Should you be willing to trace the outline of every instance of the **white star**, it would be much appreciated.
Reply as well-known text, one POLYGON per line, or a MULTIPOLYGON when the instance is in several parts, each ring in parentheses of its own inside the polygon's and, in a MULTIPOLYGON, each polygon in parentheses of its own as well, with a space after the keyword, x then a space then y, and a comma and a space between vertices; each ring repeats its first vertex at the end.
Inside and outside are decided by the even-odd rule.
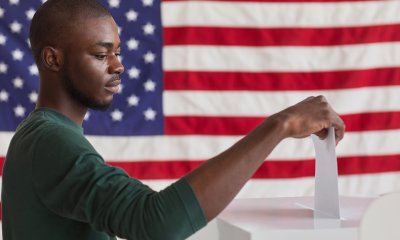
POLYGON ((26 41, 29 48, 31 48, 31 44, 29 39, 29 37, 26 41))
POLYGON ((18 117, 24 117, 25 115, 25 111, 26 111, 24 107, 21 105, 17 105, 14 109, 15 116, 18 117))
POLYGON ((19 0, 9 0, 10 5, 18 5, 19 4, 19 0))
POLYGON ((155 28, 155 26, 148 22, 149 23, 147 23, 143 26, 143 30, 145 35, 150 35, 154 34, 155 28))
POLYGON ((22 28, 22 24, 18 23, 20 22, 14 21, 9 25, 9 26, 11 30, 11 32, 16 33, 20 33, 22 28))
POLYGON ((128 105, 131 106, 138 106, 139 101, 139 97, 134 94, 133 94, 127 98, 128 105))
POLYGON ((138 48, 139 42, 139 41, 134 38, 130 38, 126 43, 128 47, 129 50, 136 50, 138 48))
POLYGON ((128 72, 129 78, 133 79, 133 78, 137 79, 138 78, 140 74, 140 70, 135 67, 133 67, 129 69, 128 72))
POLYGON ((8 92, 3 89, 0 91, 0 102, 7 102, 9 97, 9 96, 8 92))
POLYGON ((155 54, 150 51, 149 51, 143 56, 145 63, 153 63, 155 59, 156 55, 155 57, 155 54))
POLYGON ((12 52, 13 59, 17 61, 21 61, 24 55, 24 54, 20 49, 16 49, 13 51, 12 52))
POLYGON ((137 20, 138 14, 137 12, 132 9, 131 8, 128 12, 127 11, 125 15, 126 17, 128 22, 135 21, 137 20))
POLYGON ((0 7, 0 18, 3 18, 4 14, 4 12, 5 12, 3 8, 0 7))
POLYGON ((144 116, 145 116, 145 120, 154 121, 157 113, 151 108, 149 108, 143 112, 144 116))
POLYGON ((113 121, 122 121, 123 114, 120 110, 116 109, 112 112, 111 113, 111 117, 113 121))
POLYGON ((5 45, 5 44, 7 40, 6 36, 2 34, 0 34, 0 45, 5 45))
POLYGON ((29 69, 30 75, 38 75, 39 72, 37 67, 36 64, 33 64, 29 66, 29 69))
POLYGON ((36 91, 32 91, 28 96, 29 99, 31 103, 36 103, 38 98, 38 93, 36 91))
POLYGON ((88 121, 90 116, 90 112, 86 112, 85 116, 84 117, 84 121, 88 121))
POLYGON ((2 62, 0 62, 0 73, 6 73, 8 69, 8 65, 6 63, 2 62))
POLYGON ((155 82, 150 79, 149 79, 143 84, 145 91, 150 92, 148 91, 153 92, 155 90, 156 84, 155 82))
POLYGON ((33 17, 35 13, 35 10, 32 8, 31 8, 25 12, 26 16, 28 20, 32 20, 33 17))
POLYGON ((42 4, 46 2, 48 0, 42 0, 42 4))
POLYGON ((21 89, 22 89, 24 84, 24 80, 22 79, 23 78, 17 77, 13 79, 13 82, 14 88, 21 89))
POLYGON ((153 4, 153 0, 142 0, 143 6, 152 6, 153 4))
POLYGON ((118 8, 120 4, 120 0, 108 0, 108 1, 110 8, 118 8))
POLYGON ((118 35, 121 35, 122 29, 122 27, 118 26, 117 27, 118 35))

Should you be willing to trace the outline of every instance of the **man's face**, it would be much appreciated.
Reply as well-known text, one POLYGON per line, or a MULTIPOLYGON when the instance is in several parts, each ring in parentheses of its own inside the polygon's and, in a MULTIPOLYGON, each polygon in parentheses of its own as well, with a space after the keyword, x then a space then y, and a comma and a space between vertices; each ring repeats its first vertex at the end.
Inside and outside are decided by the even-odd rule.
POLYGON ((106 110, 112 103, 113 96, 118 90, 121 82, 120 75, 124 69, 118 58, 120 51, 120 40, 118 34, 117 27, 114 21, 111 17, 106 17, 86 19, 81 21, 76 27, 71 30, 71 35, 67 41, 64 51, 64 63, 62 71, 62 77, 68 91, 72 98, 80 104, 86 107, 98 110, 106 110))

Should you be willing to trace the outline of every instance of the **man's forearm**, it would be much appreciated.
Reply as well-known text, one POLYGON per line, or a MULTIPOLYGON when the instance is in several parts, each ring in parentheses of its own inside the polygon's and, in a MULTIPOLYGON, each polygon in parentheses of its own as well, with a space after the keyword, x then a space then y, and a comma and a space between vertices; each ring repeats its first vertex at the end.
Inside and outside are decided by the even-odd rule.
POLYGON ((224 152, 211 159, 189 174, 187 178, 198 198, 208 221, 212 219, 225 208, 264 161, 274 148, 284 137, 282 124, 276 120, 270 119, 257 127, 250 133, 224 152))

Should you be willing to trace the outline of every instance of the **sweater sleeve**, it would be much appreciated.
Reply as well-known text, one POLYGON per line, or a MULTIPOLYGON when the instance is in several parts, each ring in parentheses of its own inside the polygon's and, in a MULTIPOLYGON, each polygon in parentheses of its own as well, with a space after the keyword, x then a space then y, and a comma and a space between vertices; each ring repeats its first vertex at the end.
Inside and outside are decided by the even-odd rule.
POLYGON ((103 159, 91 147, 84 137, 72 136, 70 132, 59 131, 51 131, 45 139, 37 143, 37 150, 32 165, 35 191, 42 202, 49 210, 60 216, 78 221, 89 223, 94 229, 124 238, 131 239, 161 239, 165 240, 172 239, 184 239, 206 225, 206 221, 197 199, 189 184, 184 177, 158 193, 136 179, 131 178, 121 169, 112 167, 104 163, 103 159))

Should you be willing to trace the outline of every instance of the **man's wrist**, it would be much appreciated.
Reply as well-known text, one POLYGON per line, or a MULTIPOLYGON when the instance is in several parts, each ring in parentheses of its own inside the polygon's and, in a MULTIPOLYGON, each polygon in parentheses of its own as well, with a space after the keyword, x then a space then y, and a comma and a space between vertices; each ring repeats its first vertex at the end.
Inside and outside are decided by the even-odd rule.
POLYGON ((270 130, 272 130, 279 141, 291 136, 291 132, 290 127, 289 118, 286 114, 278 113, 277 114, 271 115, 267 120, 268 125, 273 129, 270 130))

